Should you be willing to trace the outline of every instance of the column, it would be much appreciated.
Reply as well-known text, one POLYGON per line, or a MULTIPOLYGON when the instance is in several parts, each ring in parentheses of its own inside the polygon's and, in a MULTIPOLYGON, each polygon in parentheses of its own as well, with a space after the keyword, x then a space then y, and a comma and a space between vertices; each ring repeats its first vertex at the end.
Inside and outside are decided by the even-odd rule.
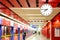
POLYGON ((20 28, 18 28, 18 40, 20 40, 20 28))
POLYGON ((14 40, 14 27, 11 27, 11 40, 14 40))
POLYGON ((0 25, 0 40, 2 40, 2 25, 0 25))

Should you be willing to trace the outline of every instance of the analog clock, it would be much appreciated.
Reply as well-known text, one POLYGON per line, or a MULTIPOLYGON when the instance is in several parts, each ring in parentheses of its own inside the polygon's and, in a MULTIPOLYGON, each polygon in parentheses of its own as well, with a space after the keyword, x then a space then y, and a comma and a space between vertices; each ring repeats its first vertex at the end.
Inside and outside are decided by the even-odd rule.
POLYGON ((42 14, 42 15, 47 16, 48 16, 52 13, 53 9, 52 11, 52 6, 48 4, 44 4, 44 6, 43 4, 40 10, 42 14))

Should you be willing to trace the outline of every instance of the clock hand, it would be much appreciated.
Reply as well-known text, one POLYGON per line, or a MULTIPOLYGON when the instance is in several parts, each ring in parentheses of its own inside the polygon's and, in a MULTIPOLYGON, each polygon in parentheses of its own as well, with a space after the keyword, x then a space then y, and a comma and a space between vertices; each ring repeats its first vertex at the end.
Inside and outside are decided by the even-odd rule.
POLYGON ((44 12, 48 10, 49 9, 44 9, 44 12))
POLYGON ((40 9, 43 10, 49 10, 47 9, 40 9))
POLYGON ((48 10, 49 9, 40 9, 44 11, 44 12, 48 10))

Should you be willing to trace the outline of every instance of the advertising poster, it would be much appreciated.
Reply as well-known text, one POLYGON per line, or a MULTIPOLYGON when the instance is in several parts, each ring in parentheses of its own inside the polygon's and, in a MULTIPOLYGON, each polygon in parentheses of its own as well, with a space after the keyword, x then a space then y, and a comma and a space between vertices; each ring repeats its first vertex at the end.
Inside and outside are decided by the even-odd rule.
POLYGON ((60 28, 55 28, 55 37, 60 37, 60 28))

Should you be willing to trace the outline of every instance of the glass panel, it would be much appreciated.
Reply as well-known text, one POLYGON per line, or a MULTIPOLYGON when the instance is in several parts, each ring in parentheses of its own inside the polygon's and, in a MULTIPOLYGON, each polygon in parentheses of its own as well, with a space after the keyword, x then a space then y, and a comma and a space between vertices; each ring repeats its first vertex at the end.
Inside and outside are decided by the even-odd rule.
POLYGON ((10 27, 2 26, 2 40, 10 40, 11 35, 10 34, 10 27))

